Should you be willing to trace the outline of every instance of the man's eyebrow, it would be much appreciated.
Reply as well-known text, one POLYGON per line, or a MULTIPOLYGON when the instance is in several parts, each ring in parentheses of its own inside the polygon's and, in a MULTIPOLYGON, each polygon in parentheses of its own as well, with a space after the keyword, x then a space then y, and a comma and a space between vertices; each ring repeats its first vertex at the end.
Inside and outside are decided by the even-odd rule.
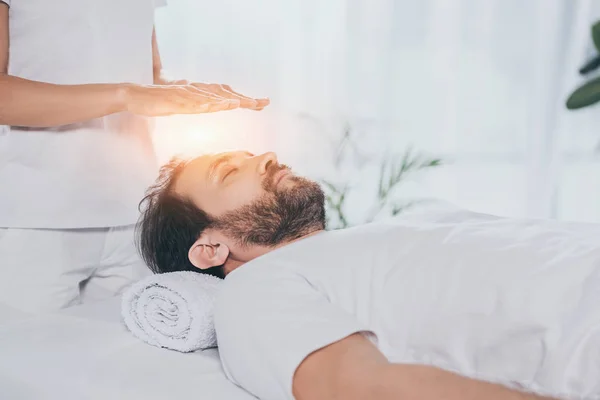
POLYGON ((233 157, 230 155, 222 155, 212 162, 208 170, 208 174, 207 175, 209 179, 213 177, 216 170, 220 165, 230 160, 233 157))

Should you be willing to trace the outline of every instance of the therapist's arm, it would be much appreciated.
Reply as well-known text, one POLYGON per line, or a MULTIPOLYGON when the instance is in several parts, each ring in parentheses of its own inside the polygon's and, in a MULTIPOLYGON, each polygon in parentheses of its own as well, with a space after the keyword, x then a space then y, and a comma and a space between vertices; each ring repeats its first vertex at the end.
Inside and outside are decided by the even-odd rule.
POLYGON ((57 85, 28 80, 8 75, 9 41, 8 6, 0 1, 0 125, 8 125, 32 127, 50 127, 71 124, 109 115, 117 112, 128 111, 138 115, 153 116, 213 112, 232 108, 233 103, 207 96, 202 92, 193 88, 178 86, 147 86, 124 83, 119 84, 57 85))
POLYGON ((355 334, 313 353, 306 358, 298 368, 293 378, 293 393, 297 400, 335 399, 354 400, 372 399, 385 400, 389 399, 432 400, 444 399, 453 400, 554 400, 549 398, 516 391, 498 385, 466 378, 434 367, 426 366, 395 364, 389 363, 380 351, 364 336, 355 334))

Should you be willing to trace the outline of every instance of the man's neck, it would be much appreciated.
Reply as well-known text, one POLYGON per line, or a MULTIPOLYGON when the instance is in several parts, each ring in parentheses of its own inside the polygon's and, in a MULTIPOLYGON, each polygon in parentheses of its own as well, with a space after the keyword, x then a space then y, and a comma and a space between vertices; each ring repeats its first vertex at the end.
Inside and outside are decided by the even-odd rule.
POLYGON ((316 229, 294 239, 280 243, 274 246, 254 246, 246 252, 245 251, 243 257, 230 256, 224 266, 224 269, 226 274, 241 266, 246 263, 264 255, 272 251, 313 236, 326 231, 323 229, 316 229))
POLYGON ((324 232, 324 229, 318 229, 310 232, 299 237, 282 243, 270 248, 269 252, 270 251, 280 248, 295 242, 302 240, 320 233, 324 232))

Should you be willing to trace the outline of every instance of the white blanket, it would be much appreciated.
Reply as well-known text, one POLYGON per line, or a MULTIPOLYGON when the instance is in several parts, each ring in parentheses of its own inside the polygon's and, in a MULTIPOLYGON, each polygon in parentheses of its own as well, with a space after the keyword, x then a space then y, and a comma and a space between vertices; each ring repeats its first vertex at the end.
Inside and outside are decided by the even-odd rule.
POLYGON ((220 279, 208 275, 187 271, 153 275, 136 283, 125 292, 122 299, 122 316, 127 327, 136 337, 153 346, 165 348, 182 352, 192 352, 198 350, 216 347, 217 343, 213 320, 213 311, 215 297, 221 283, 220 279))

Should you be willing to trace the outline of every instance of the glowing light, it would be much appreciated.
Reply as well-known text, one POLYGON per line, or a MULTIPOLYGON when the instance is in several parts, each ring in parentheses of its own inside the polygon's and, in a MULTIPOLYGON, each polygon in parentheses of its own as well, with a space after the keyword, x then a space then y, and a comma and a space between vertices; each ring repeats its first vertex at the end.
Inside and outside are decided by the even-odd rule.
POLYGON ((271 149, 269 145, 268 118, 246 110, 189 116, 176 116, 156 119, 154 142, 159 162, 163 163, 175 155, 186 157, 193 157, 201 154, 235 150, 248 150, 254 152, 259 152, 271 149))

